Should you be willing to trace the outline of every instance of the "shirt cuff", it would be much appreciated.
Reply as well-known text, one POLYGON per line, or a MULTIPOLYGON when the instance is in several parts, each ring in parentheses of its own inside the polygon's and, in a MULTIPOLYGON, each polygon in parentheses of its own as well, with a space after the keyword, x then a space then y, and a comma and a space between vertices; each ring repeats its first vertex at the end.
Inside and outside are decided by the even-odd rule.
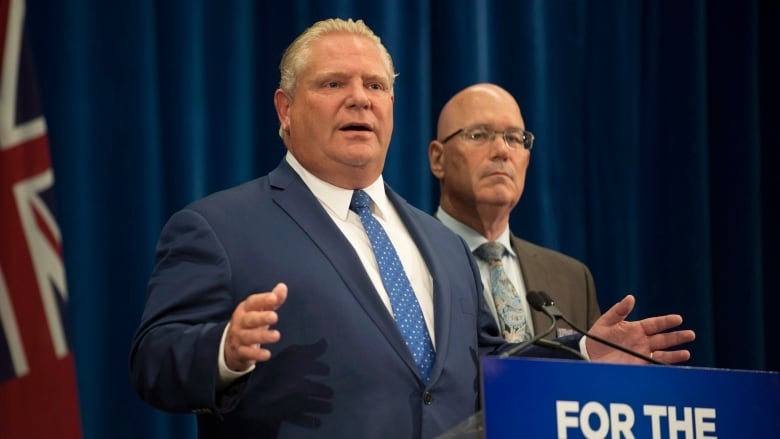
POLYGON ((219 373, 217 385, 219 389, 222 389, 237 379, 249 373, 255 369, 255 365, 254 364, 244 371, 232 371, 227 365, 224 356, 224 348, 227 332, 230 326, 229 322, 225 328, 222 335, 219 347, 218 360, 218 371, 219 373))
POLYGON ((580 352, 587 361, 591 361, 587 351, 586 344, 587 337, 586 336, 582 336, 579 342, 579 346, 580 352))

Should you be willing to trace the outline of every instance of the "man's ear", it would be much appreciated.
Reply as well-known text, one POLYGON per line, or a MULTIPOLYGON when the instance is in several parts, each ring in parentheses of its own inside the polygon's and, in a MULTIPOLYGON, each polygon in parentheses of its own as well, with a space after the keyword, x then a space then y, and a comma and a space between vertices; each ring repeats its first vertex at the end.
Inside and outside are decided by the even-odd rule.
POLYGON ((280 124, 281 129, 286 132, 289 132, 290 124, 289 114, 290 112, 290 107, 292 99, 283 90, 277 89, 274 94, 274 104, 280 124))
POLYGON ((437 140, 433 140, 429 145, 428 155, 429 157, 429 163, 432 174, 438 179, 442 179, 444 175, 443 165, 444 153, 444 145, 437 140))

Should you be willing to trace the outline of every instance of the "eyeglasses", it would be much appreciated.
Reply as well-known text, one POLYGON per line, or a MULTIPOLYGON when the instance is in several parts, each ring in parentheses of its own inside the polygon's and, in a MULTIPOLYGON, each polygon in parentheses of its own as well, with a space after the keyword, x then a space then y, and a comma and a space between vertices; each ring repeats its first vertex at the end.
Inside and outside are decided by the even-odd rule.
POLYGON ((525 150, 531 150, 533 146, 534 136, 531 132, 526 130, 513 128, 502 131, 497 131, 486 125, 481 125, 472 127, 462 128, 447 136, 440 142, 444 144, 459 134, 465 143, 477 146, 482 145, 488 141, 493 142, 497 134, 501 134, 508 147, 512 149, 518 149, 522 146, 525 150))

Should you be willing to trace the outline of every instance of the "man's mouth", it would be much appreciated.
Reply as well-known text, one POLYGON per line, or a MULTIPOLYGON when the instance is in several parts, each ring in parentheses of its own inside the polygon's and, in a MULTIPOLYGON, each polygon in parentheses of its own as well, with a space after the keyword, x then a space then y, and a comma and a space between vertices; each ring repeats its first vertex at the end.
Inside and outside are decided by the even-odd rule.
POLYGON ((342 131, 359 131, 368 132, 372 131, 370 127, 370 126, 363 124, 348 124, 343 126, 339 129, 342 131))

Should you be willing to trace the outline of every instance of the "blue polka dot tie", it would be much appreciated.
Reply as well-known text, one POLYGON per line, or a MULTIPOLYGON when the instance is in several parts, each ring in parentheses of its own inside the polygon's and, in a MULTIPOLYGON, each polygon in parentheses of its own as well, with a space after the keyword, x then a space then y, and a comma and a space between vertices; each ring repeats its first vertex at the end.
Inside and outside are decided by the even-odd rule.
POLYGON ((503 264, 502 258, 506 249, 500 242, 486 242, 473 251, 474 255, 489 263, 490 288, 492 293, 499 318, 498 322, 503 336, 507 341, 517 343, 530 338, 530 329, 527 322, 526 313, 519 295, 506 274, 503 264))
POLYGON ((371 213, 371 200, 367 193, 361 190, 355 190, 349 208, 358 214, 372 246, 378 265, 383 284, 390 298, 394 316, 397 325, 417 365, 423 381, 427 384, 435 356, 430 336, 426 327, 422 312, 413 290, 395 249, 382 226, 371 213))

